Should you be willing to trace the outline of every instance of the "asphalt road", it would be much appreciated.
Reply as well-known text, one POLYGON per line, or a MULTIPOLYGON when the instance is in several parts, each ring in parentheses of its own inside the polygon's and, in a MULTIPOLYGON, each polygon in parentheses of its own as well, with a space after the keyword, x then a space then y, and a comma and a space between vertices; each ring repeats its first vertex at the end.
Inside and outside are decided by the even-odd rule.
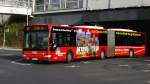
POLYGON ((24 61, 21 56, 21 52, 17 51, 4 50, 0 50, 0 84, 49 84, 150 84, 150 59, 149 57, 137 58, 113 58, 102 60, 82 60, 73 62, 69 64, 61 63, 48 63, 46 62, 38 64, 35 64, 31 62, 24 61))

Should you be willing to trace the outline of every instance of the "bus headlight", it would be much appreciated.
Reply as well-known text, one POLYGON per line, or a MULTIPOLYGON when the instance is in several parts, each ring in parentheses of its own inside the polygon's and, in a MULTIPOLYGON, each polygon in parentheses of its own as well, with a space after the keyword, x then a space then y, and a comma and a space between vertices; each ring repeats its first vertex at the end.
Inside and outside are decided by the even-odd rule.
POLYGON ((44 57, 50 58, 52 56, 50 55, 45 55, 44 57))

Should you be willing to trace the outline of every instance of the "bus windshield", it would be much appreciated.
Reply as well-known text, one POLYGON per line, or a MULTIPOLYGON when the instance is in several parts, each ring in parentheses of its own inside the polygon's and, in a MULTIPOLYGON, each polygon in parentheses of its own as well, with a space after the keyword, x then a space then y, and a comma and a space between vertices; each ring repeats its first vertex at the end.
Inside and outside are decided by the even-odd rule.
POLYGON ((24 35, 25 36, 24 39, 25 37, 24 42, 24 47, 25 49, 29 49, 33 50, 34 49, 39 50, 48 49, 48 31, 43 31, 45 30, 41 31, 26 31, 24 35))

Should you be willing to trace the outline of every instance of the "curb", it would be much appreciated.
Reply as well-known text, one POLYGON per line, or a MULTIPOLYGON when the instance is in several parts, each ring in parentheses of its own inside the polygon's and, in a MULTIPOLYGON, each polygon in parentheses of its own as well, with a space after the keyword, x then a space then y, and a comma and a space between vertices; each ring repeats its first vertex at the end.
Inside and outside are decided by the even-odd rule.
POLYGON ((11 48, 0 48, 0 50, 8 50, 17 51, 21 51, 23 49, 19 49, 11 48))

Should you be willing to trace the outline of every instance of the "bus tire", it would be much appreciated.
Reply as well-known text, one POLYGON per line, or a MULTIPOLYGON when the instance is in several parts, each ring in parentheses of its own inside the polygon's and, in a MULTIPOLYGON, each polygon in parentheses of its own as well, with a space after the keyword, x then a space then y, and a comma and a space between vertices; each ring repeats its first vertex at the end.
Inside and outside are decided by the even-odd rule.
POLYGON ((130 49, 129 53, 129 57, 132 58, 134 57, 134 50, 132 49, 130 49))
POLYGON ((70 63, 73 59, 73 54, 70 50, 68 53, 67 51, 66 58, 66 63, 70 63))
POLYGON ((100 56, 101 59, 105 59, 105 50, 103 49, 101 49, 100 56))

